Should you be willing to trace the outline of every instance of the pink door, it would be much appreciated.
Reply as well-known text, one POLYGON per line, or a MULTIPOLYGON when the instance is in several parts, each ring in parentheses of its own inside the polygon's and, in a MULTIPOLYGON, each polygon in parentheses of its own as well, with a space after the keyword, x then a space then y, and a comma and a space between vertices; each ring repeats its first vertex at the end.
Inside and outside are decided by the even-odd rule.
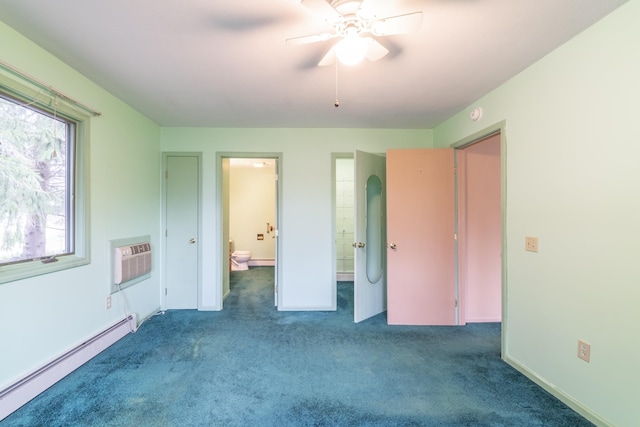
POLYGON ((387 291, 388 295, 387 308, 388 323, 399 325, 456 325, 455 244, 455 198, 454 149, 409 149, 387 151, 387 291))

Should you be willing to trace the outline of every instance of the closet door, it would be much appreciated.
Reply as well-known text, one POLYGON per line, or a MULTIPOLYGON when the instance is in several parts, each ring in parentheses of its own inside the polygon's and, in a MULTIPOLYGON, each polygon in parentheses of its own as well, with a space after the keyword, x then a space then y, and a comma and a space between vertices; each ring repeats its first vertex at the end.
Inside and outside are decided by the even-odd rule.
POLYGON ((457 296, 455 278, 455 174, 453 149, 409 149, 387 151, 387 285, 388 295, 387 308, 388 323, 402 325, 456 325, 457 296))
POLYGON ((167 309, 198 309, 199 279, 198 275, 199 267, 199 182, 200 160, 198 156, 188 155, 166 155, 165 211, 166 225, 165 237, 166 249, 165 275, 166 279, 165 296, 167 309))

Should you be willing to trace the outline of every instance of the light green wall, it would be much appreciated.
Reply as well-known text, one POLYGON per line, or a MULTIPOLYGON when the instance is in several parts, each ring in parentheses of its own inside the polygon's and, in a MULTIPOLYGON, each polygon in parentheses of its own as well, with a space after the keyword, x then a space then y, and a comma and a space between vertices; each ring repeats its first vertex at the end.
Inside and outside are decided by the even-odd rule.
MULTIPOLYGON (((359 150, 374 152, 385 152, 387 148, 432 147, 432 132, 428 130, 322 129, 231 129, 209 128, 162 128, 162 151, 190 151, 203 153, 203 218, 202 243, 203 259, 222 259, 217 213, 216 181, 217 173, 216 152, 262 153, 267 152, 283 153, 282 166, 282 204, 281 221, 279 225, 281 250, 280 262, 281 274, 280 292, 282 300, 279 308, 283 310, 320 310, 335 309, 335 272, 333 268, 332 249, 335 238, 332 229, 332 153, 341 153, 359 150)), ((220 275, 216 273, 216 263, 204 263, 202 273, 202 307, 221 308, 222 287, 220 275)))
POLYGON ((507 341, 506 356, 512 362, 586 407, 600 418, 618 426, 633 426, 640 420, 637 385, 640 381, 638 328, 640 300, 640 272, 638 268, 640 225, 640 167, 640 124, 638 103, 640 99, 640 0, 632 0, 592 27, 435 129, 436 146, 444 147, 501 120, 506 120, 507 244, 507 341), (591 343, 591 363, 586 363, 576 357, 578 338, 591 343), (524 252, 524 239, 526 235, 539 237, 539 253, 524 252), (476 106, 483 107, 484 116, 478 123, 468 119, 469 111, 476 106))
MULTIPOLYGON (((640 381, 637 365, 640 344, 636 338, 640 300, 640 271, 634 267, 638 253, 635 241, 640 232, 640 200, 637 196, 640 172, 634 161, 640 156, 638 111, 640 62, 638 51, 640 0, 634 0, 434 130, 286 129, 226 129, 160 128, 6 26, 0 23, 2 59, 104 113, 91 121, 91 265, 48 275, 0 285, 0 334, 5 352, 0 352, 0 388, 108 326, 123 316, 118 296, 111 311, 104 308, 109 286, 108 248, 110 239, 149 234, 156 248, 160 247, 160 150, 203 152, 203 259, 221 259, 217 222, 216 152, 283 152, 282 270, 283 309, 332 309, 335 303, 332 251, 331 154, 360 150, 379 153, 394 148, 447 146, 502 120, 506 120, 507 232, 507 360, 560 394, 577 402, 598 419, 619 426, 631 426, 640 416, 635 385, 640 381), (578 338, 592 343, 592 361, 588 364, 575 357, 578 338), (540 237, 540 253, 523 252, 525 234, 540 237), (484 107, 484 118, 478 122, 468 120, 468 113, 475 104, 484 107)), ((149 315, 160 303, 160 278, 157 268, 150 279, 125 290, 128 305, 141 316, 149 315)), ((221 283, 213 262, 202 265, 203 306, 221 308, 221 283)), ((161 257, 157 250, 153 262, 158 265, 161 257)))
POLYGON ((275 167, 271 166, 262 168, 244 167, 232 167, 230 172, 229 227, 229 237, 233 242, 233 250, 246 250, 251 251, 253 260, 275 260, 275 240, 271 232, 267 233, 267 223, 276 227, 275 214, 276 192, 275 167), (257 234, 262 234, 265 240, 257 240, 257 234))
MULTIPOLYGON (((85 266, 0 285, 0 335, 3 349, 0 353, 0 389, 39 366, 115 323, 124 316, 120 296, 113 295, 113 307, 109 310, 105 309, 110 286, 109 240, 150 234, 154 246, 159 249, 160 209, 160 130, 158 126, 0 22, 0 46, 2 50, 2 60, 101 112, 102 116, 91 119, 90 161, 89 168, 91 263, 85 266)), ((142 319, 160 306, 160 276, 158 268, 154 268, 151 278, 124 290, 128 307, 142 319)), ((153 262, 159 266, 160 255, 156 250, 153 262)))

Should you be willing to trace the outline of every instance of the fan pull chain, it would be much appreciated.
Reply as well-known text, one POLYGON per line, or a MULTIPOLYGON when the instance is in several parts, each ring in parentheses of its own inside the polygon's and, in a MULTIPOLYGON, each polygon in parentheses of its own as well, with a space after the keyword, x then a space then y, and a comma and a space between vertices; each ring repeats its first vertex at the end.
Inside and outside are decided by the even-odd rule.
POLYGON ((338 61, 336 57, 335 66, 335 100, 334 105, 337 109, 339 107, 338 90, 338 61))

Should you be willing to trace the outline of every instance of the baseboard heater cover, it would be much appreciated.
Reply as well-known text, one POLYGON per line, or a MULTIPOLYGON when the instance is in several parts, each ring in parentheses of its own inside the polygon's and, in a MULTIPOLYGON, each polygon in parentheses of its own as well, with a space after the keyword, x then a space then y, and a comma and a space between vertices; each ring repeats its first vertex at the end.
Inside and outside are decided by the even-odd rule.
POLYGON ((336 277, 337 281, 354 281, 354 273, 346 273, 344 272, 340 273, 340 272, 336 274, 336 277))
POLYGON ((39 368, 8 387, 0 391, 0 421, 85 363, 129 333, 136 331, 137 326, 135 312, 129 316, 39 368))
POLYGON ((275 266, 275 260, 273 259, 250 259, 248 263, 249 266, 275 266))

